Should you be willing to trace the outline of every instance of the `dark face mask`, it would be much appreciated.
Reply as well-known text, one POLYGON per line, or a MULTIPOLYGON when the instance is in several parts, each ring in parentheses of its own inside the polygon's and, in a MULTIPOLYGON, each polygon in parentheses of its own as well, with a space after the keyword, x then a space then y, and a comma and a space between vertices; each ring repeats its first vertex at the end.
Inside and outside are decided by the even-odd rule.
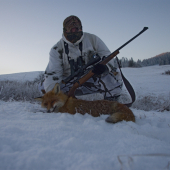
POLYGON ((79 39, 80 41, 81 36, 82 38, 83 33, 81 30, 80 32, 66 33, 65 34, 66 39, 71 42, 74 43, 78 41, 79 39))

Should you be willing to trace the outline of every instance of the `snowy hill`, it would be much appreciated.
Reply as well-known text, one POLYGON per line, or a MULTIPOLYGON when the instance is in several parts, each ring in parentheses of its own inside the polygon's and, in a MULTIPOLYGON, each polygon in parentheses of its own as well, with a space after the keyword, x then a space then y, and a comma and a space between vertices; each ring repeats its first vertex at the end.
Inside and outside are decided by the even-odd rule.
POLYGON ((41 71, 37 71, 35 72, 25 72, 10 74, 6 74, 0 75, 0 81, 8 80, 13 81, 23 81, 21 82, 28 81, 33 81, 40 73, 44 73, 41 71))
MULTIPOLYGON (((122 122, 115 124, 109 124, 104 121, 107 116, 105 115, 95 118, 87 114, 83 116, 79 114, 71 115, 67 113, 44 113, 45 110, 36 102, 9 101, 7 102, 0 100, 0 170, 34 170, 52 170, 56 169, 71 170, 101 170, 105 169, 110 170, 117 169, 148 170, 155 169, 153 170, 170 169, 170 110, 170 79, 170 75, 162 75, 165 71, 170 70, 170 65, 164 66, 156 66, 137 68, 123 68, 122 70, 125 76, 130 82, 134 88, 138 98, 131 108, 134 113, 136 118, 136 122, 122 122)), ((38 76, 39 72, 32 72, 30 73, 20 73, 8 75, 0 75, 0 81, 9 80, 21 82, 28 81, 32 81, 38 76)), ((120 101, 125 102, 128 100, 128 95, 124 87, 120 101)), ((2 93, 4 88, 0 87, 0 93, 2 93)))

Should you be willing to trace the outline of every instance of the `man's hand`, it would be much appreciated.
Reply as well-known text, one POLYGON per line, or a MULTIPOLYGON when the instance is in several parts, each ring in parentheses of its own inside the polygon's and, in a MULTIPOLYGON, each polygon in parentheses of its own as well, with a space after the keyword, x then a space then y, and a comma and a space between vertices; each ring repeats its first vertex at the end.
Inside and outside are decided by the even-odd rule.
POLYGON ((94 73, 98 75, 99 75, 103 74, 107 69, 108 71, 108 67, 105 65, 101 64, 97 64, 93 67, 92 72, 94 73))

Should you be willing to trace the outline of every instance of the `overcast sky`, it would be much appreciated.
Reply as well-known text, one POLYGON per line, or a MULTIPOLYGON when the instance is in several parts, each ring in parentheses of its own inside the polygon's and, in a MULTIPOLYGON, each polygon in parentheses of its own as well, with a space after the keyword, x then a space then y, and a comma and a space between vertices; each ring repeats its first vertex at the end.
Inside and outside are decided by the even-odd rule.
POLYGON ((4 74, 21 72, 40 71, 44 71, 48 63, 50 48, 61 39, 63 26, 62 25, 65 18, 70 15, 76 15, 81 19, 83 26, 83 31, 95 34, 102 39, 111 51, 115 51, 119 47, 139 32, 146 26, 150 28, 148 30, 120 51, 119 58, 126 57, 130 60, 131 56, 135 61, 149 58, 164 52, 170 52, 170 0, 14 0, 0 0, 0 59, 1 57, 0 66, 0 74, 4 74))

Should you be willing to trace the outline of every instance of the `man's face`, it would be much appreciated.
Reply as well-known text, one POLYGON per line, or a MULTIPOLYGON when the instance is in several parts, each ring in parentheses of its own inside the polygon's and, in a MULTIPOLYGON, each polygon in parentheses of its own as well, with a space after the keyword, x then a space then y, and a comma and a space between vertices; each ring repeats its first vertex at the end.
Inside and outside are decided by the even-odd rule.
POLYGON ((72 42, 73 43, 77 42, 82 36, 83 35, 82 31, 82 27, 81 22, 78 18, 74 16, 71 16, 65 19, 63 24, 64 28, 64 35, 68 41, 72 42))

